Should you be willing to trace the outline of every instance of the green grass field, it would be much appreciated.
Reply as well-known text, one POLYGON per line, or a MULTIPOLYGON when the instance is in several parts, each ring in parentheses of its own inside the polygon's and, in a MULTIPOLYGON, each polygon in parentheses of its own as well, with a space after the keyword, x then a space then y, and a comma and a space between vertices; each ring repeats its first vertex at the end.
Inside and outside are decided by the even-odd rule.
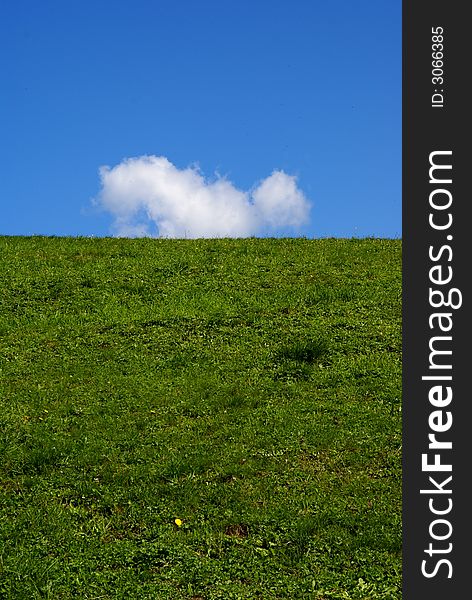
POLYGON ((1 354, 0 597, 7 599, 260 599, 369 600, 401 598, 401 240, 363 239, 306 239, 178 240, 1 237, 0 350, 1 354))

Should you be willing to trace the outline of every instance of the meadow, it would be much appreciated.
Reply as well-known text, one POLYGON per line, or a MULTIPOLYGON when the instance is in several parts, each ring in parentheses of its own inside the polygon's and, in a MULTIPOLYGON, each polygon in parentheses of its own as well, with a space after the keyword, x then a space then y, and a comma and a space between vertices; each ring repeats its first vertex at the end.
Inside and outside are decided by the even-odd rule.
POLYGON ((0 237, 0 451, 0 599, 130 599, 197 600, 230 599, 397 600, 401 593, 401 239, 239 239, 199 240, 21 237, 0 237))

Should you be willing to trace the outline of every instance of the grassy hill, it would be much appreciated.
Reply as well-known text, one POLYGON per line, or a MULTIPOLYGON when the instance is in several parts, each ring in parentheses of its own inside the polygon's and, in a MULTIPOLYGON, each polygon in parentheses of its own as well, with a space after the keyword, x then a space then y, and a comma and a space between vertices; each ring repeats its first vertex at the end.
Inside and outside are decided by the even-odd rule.
POLYGON ((368 600, 401 598, 401 240, 309 239, 181 240, 0 237, 0 357, 1 402, 0 529, 0 597, 8 599, 264 599, 368 600))

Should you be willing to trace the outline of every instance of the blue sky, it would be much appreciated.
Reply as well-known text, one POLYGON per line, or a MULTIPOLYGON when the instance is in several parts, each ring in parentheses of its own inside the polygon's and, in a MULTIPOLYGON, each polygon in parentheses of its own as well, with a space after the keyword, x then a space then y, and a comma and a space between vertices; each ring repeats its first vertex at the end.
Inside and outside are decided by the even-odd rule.
MULTIPOLYGON (((0 104, 2 213, 0 235, 109 235, 116 231, 117 199, 101 179, 98 170, 106 164, 118 178, 116 167, 126 159, 146 156, 165 157, 175 177, 201 176, 200 184, 218 179, 216 172, 243 194, 238 200, 252 202, 250 192, 275 171, 285 173, 311 206, 308 220, 294 230, 283 220, 269 231, 274 235, 304 235, 308 237, 401 237, 401 2, 297 0, 181 1, 138 0, 18 1, 4 4, 0 21, 0 65, 3 83, 0 104)), ((270 232, 262 225, 259 235, 270 232)))

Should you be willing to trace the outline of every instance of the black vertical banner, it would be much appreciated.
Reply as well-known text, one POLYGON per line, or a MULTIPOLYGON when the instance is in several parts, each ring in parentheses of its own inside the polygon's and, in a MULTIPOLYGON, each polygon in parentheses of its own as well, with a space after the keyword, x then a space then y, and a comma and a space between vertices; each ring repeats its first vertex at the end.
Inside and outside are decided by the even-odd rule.
POLYGON ((466 598, 470 596, 472 526, 472 494, 467 483, 472 477, 472 399, 468 377, 472 378, 469 280, 472 272, 472 227, 468 219, 472 198, 467 186, 472 179, 472 157, 469 148, 471 128, 470 105, 466 89, 471 67, 470 26, 466 17, 467 2, 403 1, 403 382, 403 523, 404 539, 403 562, 403 596, 406 600, 466 598))

